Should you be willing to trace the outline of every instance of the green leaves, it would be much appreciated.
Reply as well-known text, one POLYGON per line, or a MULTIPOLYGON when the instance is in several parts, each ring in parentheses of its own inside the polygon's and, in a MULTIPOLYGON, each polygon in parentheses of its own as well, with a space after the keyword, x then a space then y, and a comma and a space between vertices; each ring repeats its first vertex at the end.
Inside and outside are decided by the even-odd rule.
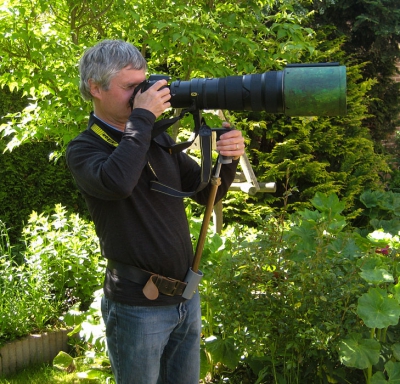
POLYGON ((400 382, 400 363, 398 362, 397 362, 390 361, 385 364, 385 369, 388 375, 389 379, 387 381, 383 372, 377 372, 373 375, 371 379, 370 384, 399 384, 400 382))
POLYGON ((104 274, 105 260, 101 255, 99 249, 98 239, 95 233, 93 224, 87 222, 75 214, 69 214, 62 205, 57 205, 51 215, 32 213, 28 224, 24 229, 24 235, 26 243, 25 259, 27 264, 39 279, 44 276, 51 281, 54 293, 59 300, 64 300, 66 306, 71 298, 78 299, 83 306, 87 306, 93 299, 93 292, 101 286, 104 274))
POLYGON ((69 373, 73 372, 76 368, 74 358, 67 353, 63 351, 60 351, 57 356, 53 359, 53 366, 57 369, 66 371, 69 373))
MULTIPOLYGON (((398 263, 397 258, 391 258, 399 251, 399 238, 381 230, 377 230, 369 234, 367 238, 371 245, 377 247, 377 253, 365 256, 358 261, 361 270, 360 275, 365 281, 376 286, 369 288, 367 292, 360 296, 358 300, 357 313, 363 322, 370 330, 370 339, 362 338, 361 334, 352 335, 339 343, 339 352, 342 363, 348 366, 360 369, 367 369, 367 382, 371 384, 390 383, 397 383, 400 378, 400 363, 389 362, 384 366, 389 377, 388 382, 384 373, 379 371, 372 375, 372 366, 378 363, 379 356, 386 362, 392 355, 397 361, 400 356, 398 343, 389 344, 385 334, 389 327, 398 325, 400 314, 400 291, 399 284, 392 284, 398 279, 393 276, 398 276, 398 263), (391 354, 386 353, 389 345, 391 349, 391 354)), ((382 204, 375 199, 378 194, 364 194, 363 201, 367 207, 374 207, 382 204)), ((380 199, 385 200, 385 195, 381 192, 380 199)), ((391 209, 395 210, 395 205, 391 205, 391 209)))
POLYGON ((340 234, 347 224, 345 217, 340 214, 344 208, 344 203, 340 202, 336 194, 325 195, 321 193, 316 193, 315 197, 310 201, 317 210, 310 210, 306 209, 297 213, 297 215, 293 215, 292 219, 296 221, 298 225, 293 227, 291 230, 284 233, 285 240, 295 242, 291 251, 290 259, 298 261, 305 257, 311 257, 322 249, 326 250, 333 249, 340 242, 340 234), (338 236, 337 240, 339 241, 337 244, 331 244, 329 248, 325 248, 327 243, 332 243, 332 236, 338 236), (292 250, 299 250, 297 254, 292 250))
POLYGON ((357 313, 369 328, 376 328, 380 329, 388 327, 390 325, 397 325, 400 314, 400 306, 396 299, 388 297, 387 291, 380 288, 370 288, 369 291, 361 296, 358 301, 357 313))
POLYGON ((363 339, 361 334, 352 334, 347 338, 340 341, 339 346, 339 351, 340 361, 345 365, 349 367, 354 367, 360 369, 365 369, 377 363, 379 359, 381 346, 379 342, 373 339, 363 339))
POLYGON ((11 141, 9 149, 29 140, 45 140, 52 139, 64 145, 85 126, 90 105, 83 102, 78 92, 78 61, 85 49, 99 40, 108 38, 129 40, 139 48, 149 62, 149 72, 167 71, 172 77, 186 80, 192 77, 212 76, 217 77, 255 72, 262 72, 280 66, 288 61, 297 61, 298 56, 312 51, 316 44, 311 30, 302 26, 302 20, 307 16, 297 16, 293 10, 285 6, 282 12, 268 8, 273 5, 270 0, 251 2, 226 1, 222 3, 212 2, 188 3, 182 0, 157 2, 145 0, 138 4, 122 0, 112 1, 98 0, 95 7, 89 2, 54 1, 50 4, 43 0, 9 0, 6 7, 0 7, 0 88, 7 86, 11 91, 19 90, 29 98, 33 108, 21 110, 19 114, 11 115, 9 121, 0 126, 0 133, 9 134, 11 141), (268 22, 279 21, 271 28, 267 27, 268 22))
POLYGON ((385 192, 381 191, 373 191, 367 190, 360 195, 360 200, 366 208, 362 214, 369 219, 369 223, 372 229, 382 229, 392 235, 397 235, 400 230, 400 194, 390 191, 385 192))
POLYGON ((375 269, 371 270, 366 270, 361 272, 360 275, 366 281, 374 284, 378 284, 384 282, 389 283, 394 282, 393 275, 388 272, 387 270, 383 269, 375 269))
POLYGON ((240 356, 234 344, 234 339, 229 337, 229 338, 224 339, 213 337, 211 337, 205 340, 207 351, 210 353, 212 362, 214 365, 220 363, 226 366, 231 369, 235 369, 238 364, 240 356))
POLYGON ((320 193, 316 193, 315 197, 311 201, 312 205, 321 212, 325 212, 331 214, 333 217, 338 215, 344 210, 345 206, 344 202, 341 202, 336 194, 330 194, 328 195, 320 193))

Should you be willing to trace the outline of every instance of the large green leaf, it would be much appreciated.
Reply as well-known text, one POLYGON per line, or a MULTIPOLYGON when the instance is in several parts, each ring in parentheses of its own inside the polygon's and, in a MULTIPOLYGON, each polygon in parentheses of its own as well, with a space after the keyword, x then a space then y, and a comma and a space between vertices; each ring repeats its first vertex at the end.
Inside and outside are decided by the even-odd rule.
POLYGON ((206 350, 211 354, 212 360, 214 364, 220 363, 226 366, 231 369, 235 369, 238 364, 240 357, 238 351, 235 347, 233 338, 219 339, 221 338, 211 337, 206 340, 206 350))
POLYGON ((380 207, 383 209, 391 212, 398 216, 400 215, 400 196, 399 194, 389 191, 384 195, 386 199, 382 199, 380 202, 380 207))
POLYGON ((369 291, 361 296, 358 301, 357 312, 366 325, 370 328, 385 328, 391 325, 396 325, 398 322, 400 314, 400 306, 396 299, 392 298, 389 298, 387 292, 380 288, 370 288, 369 291))
POLYGON ((371 378, 370 384, 386 384, 388 383, 383 372, 377 371, 371 378))
POLYGON ((345 366, 361 369, 365 369, 375 364, 379 361, 380 351, 381 347, 379 342, 374 339, 363 339, 361 334, 352 334, 347 338, 340 341, 339 346, 339 352, 340 360, 345 366))
POLYGON ((383 199, 384 199, 385 193, 380 191, 364 191, 360 197, 360 201, 368 208, 371 208, 379 206, 379 202, 383 199))
POLYGON ((316 208, 321 212, 329 212, 332 217, 339 214, 343 211, 345 207, 345 203, 340 201, 337 195, 335 194, 326 195, 322 193, 317 192, 315 196, 311 201, 312 205, 316 208))
POLYGON ((385 364, 385 368, 389 378, 389 380, 387 380, 382 372, 378 372, 376 373, 372 376, 370 384, 400 384, 400 363, 398 362, 394 362, 390 361, 385 364))
POLYGON ((376 254, 374 255, 370 255, 367 257, 360 258, 357 263, 357 266, 363 271, 369 270, 378 269, 386 265, 384 265, 381 257, 376 254))
POLYGON ((365 270, 361 272, 360 271, 360 276, 365 280, 370 283, 377 284, 384 283, 388 283, 394 282, 394 280, 393 275, 386 270, 384 269, 373 269, 371 270, 365 270))
POLYGON ((65 352, 64 351, 60 351, 57 356, 53 359, 53 366, 58 369, 61 370, 66 371, 69 373, 73 372, 75 369, 75 363, 74 358, 65 352))
POLYGON ((385 364, 385 368, 388 374, 389 378, 389 384, 399 384, 400 382, 400 363, 398 362, 389 361, 389 362, 385 364))

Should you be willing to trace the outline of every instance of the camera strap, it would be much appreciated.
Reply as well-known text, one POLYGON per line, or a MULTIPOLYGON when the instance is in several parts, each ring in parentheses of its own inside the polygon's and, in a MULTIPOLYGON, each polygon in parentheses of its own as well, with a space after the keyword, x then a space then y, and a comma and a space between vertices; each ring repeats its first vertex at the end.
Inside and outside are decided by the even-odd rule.
MULTIPOLYGON (((189 141, 175 144, 171 146, 164 146, 153 139, 167 130, 172 125, 183 117, 190 110, 184 110, 180 115, 173 118, 160 120, 155 123, 152 132, 152 139, 156 144, 171 155, 182 151, 191 146, 195 139, 199 136, 201 156, 201 168, 200 183, 195 191, 185 192, 180 191, 159 182, 157 175, 149 163, 150 168, 156 179, 156 180, 151 181, 151 190, 166 194, 170 196, 182 198, 192 196, 203 189, 208 185, 211 178, 212 164, 212 129, 203 123, 198 132, 195 132, 195 138, 189 141)), ((89 128, 102 139, 112 146, 117 147, 118 143, 113 139, 101 128, 94 122, 89 128)))
MULTIPOLYGON (((201 170, 200 183, 195 191, 187 192, 178 191, 166 185, 161 183, 157 180, 151 181, 151 189, 174 197, 188 197, 192 196, 203 189, 208 185, 211 178, 212 164, 212 132, 211 128, 204 124, 200 128, 196 137, 199 136, 200 149, 201 153, 201 170)), ((157 143, 161 147, 170 153, 171 155, 189 147, 193 143, 194 139, 190 141, 176 144, 170 147, 167 147, 157 143)), ((154 175, 157 176, 152 169, 154 175)))
POLYGON ((171 155, 182 151, 190 147, 198 136, 199 137, 201 157, 201 170, 200 183, 195 191, 183 192, 172 188, 158 181, 158 178, 154 170, 150 167, 157 180, 151 181, 151 190, 166 194, 170 196, 183 198, 192 196, 206 187, 211 179, 212 163, 212 129, 206 125, 204 119, 202 119, 202 125, 194 131, 195 135, 194 139, 184 142, 174 144, 170 146, 164 146, 153 139, 167 130, 171 126, 181 119, 187 114, 196 110, 192 108, 182 110, 179 115, 173 118, 160 120, 155 122, 152 132, 152 138, 155 143, 171 155))

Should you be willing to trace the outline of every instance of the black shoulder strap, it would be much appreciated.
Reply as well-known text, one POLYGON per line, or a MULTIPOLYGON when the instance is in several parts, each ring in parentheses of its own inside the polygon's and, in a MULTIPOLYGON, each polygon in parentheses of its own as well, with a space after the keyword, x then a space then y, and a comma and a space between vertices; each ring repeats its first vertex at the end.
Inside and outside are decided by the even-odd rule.
MULTIPOLYGON (((212 168, 212 132, 211 128, 204 124, 200 127, 198 136, 199 136, 201 156, 201 177, 199 185, 195 191, 187 192, 183 192, 176 190, 161 183, 157 181, 151 181, 151 189, 171 196, 178 197, 189 197, 200 191, 206 187, 210 181, 212 168)), ((171 154, 179 151, 175 150, 180 146, 177 144, 169 148, 171 154), (174 152, 171 152, 171 149, 174 149, 174 152)), ((189 147, 193 141, 182 143, 186 145, 190 142, 189 147)), ((157 143, 157 144, 166 149, 168 147, 164 147, 157 143)))
MULTIPOLYGON (((197 137, 199 136, 201 156, 201 176, 199 185, 195 191, 183 192, 176 190, 161 183, 157 180, 151 181, 151 190, 157 191, 175 197, 189 197, 200 191, 206 187, 210 181, 212 168, 212 131, 210 127, 205 124, 204 120, 202 120, 202 124, 199 129, 195 129, 195 135, 194 139, 186 142, 178 143, 171 146, 165 146, 155 141, 154 142, 163 149, 172 155, 190 147, 197 137)), ((153 139, 165 131, 176 122, 183 118, 186 113, 190 112, 190 110, 183 110, 180 115, 173 118, 160 120, 155 123, 152 132, 152 139, 153 139)), ((90 126, 91 130, 112 146, 117 147, 118 143, 114 140, 95 123, 90 126)))
POLYGON ((188 109, 184 109, 178 116, 168 119, 163 119, 155 122, 155 123, 153 127, 151 135, 152 139, 154 138, 168 129, 168 128, 181 119, 191 110, 188 109))

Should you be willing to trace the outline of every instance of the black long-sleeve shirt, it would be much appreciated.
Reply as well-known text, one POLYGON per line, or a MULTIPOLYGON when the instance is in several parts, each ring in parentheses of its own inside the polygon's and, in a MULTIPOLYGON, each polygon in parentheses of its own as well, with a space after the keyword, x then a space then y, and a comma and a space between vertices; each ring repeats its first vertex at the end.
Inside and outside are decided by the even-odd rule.
MULTIPOLYGON (((174 189, 184 191, 195 191, 200 181, 200 166, 189 156, 181 152, 172 156, 156 143, 166 146, 173 144, 172 139, 164 133, 151 140, 151 131, 156 117, 150 112, 143 109, 135 109, 130 117, 133 124, 121 132, 111 128, 91 114, 88 129, 69 143, 66 154, 67 162, 77 184, 85 199, 99 238, 102 255, 106 258, 135 266, 174 279, 183 280, 193 260, 193 251, 183 199, 167 195, 150 189, 150 182, 156 179, 174 189), (118 146, 113 146, 97 134, 90 128, 95 122, 118 146)), ((107 269, 104 287, 106 296, 113 300, 132 305, 167 305, 183 301, 182 297, 161 295, 154 301, 147 300, 141 291, 143 287, 114 275, 107 269)), ((221 167, 221 183, 217 192, 217 201, 225 195, 234 177, 237 165, 237 160, 221 167)), ((191 198, 203 205, 207 203, 210 185, 191 198)))

